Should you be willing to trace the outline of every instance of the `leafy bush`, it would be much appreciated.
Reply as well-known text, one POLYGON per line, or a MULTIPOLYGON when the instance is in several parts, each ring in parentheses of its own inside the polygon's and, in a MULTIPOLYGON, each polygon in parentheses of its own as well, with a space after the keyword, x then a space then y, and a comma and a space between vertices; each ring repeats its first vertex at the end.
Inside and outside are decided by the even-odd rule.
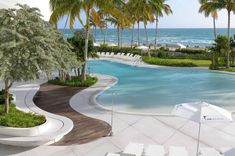
MULTIPOLYGON (((19 110, 18 110, 14 104, 10 104, 10 109, 9 113, 5 114, 1 113, 0 118, 0 125, 3 126, 11 127, 22 128, 26 128, 38 126, 46 122, 46 120, 45 116, 33 114, 34 113, 26 113, 19 110)), ((4 106, 2 105, 0 105, 0 112, 4 112, 4 106)))
POLYGON ((208 52, 206 50, 196 49, 191 49, 185 48, 187 49, 176 49, 175 52, 178 52, 190 54, 202 54, 208 52))
MULTIPOLYGON (((5 103, 4 92, 4 90, 0 91, 0 105, 5 103)), ((9 102, 11 103, 13 100, 13 95, 11 93, 9 96, 9 102)))
POLYGON ((153 57, 148 57, 144 56, 143 58, 142 56, 142 59, 145 63, 157 65, 168 66, 185 67, 208 67, 210 65, 210 61, 208 60, 198 60, 182 59, 164 59, 153 57))
POLYGON ((80 77, 74 76, 69 79, 65 80, 61 80, 58 78, 52 79, 54 80, 49 80, 48 83, 57 85, 61 85, 75 87, 88 87, 94 85, 97 81, 98 79, 96 77, 92 77, 88 75, 87 74, 87 78, 85 82, 84 80, 83 82, 82 77, 80 77))
POLYGON ((123 48, 115 47, 102 46, 98 47, 95 48, 97 48, 96 51, 99 52, 114 52, 115 54, 120 53, 130 53, 137 54, 141 54, 141 50, 140 49, 136 49, 128 47, 121 47, 123 48))

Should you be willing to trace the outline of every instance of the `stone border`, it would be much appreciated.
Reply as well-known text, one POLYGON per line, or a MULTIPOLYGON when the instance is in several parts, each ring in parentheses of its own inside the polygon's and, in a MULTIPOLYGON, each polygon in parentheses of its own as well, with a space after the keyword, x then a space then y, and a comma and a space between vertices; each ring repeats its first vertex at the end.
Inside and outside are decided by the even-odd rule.
MULTIPOLYGON (((102 57, 97 60, 105 60, 111 61, 128 65, 140 67, 153 68, 177 68, 182 68, 198 70, 208 70, 208 71, 210 70, 206 68, 190 67, 173 67, 154 65, 150 65, 143 62, 143 63, 139 65, 140 64, 135 65, 131 64, 131 61, 127 61, 122 59, 117 59, 105 57, 102 57)), ((113 86, 118 83, 118 78, 112 76, 104 75, 103 76, 104 76, 111 79, 116 82, 110 84, 106 84, 106 87, 103 87, 101 91, 99 93, 92 95, 91 96, 91 102, 96 105, 100 108, 107 111, 112 111, 111 109, 104 106, 98 102, 97 102, 96 98, 105 91, 113 86)), ((116 113, 125 114, 139 115, 146 116, 172 116, 171 114, 159 113, 144 113, 136 112, 118 111, 114 110, 116 113)), ((224 74, 230 74, 235 75, 235 73, 233 73, 222 71, 216 71, 212 70, 211 72, 219 73, 224 74)), ((101 79, 102 81, 102 77, 100 74, 93 74, 98 77, 99 81, 97 82, 98 84, 101 79)), ((230 112, 234 114, 235 114, 235 112, 234 110, 230 112)), ((95 84, 95 85, 91 87, 96 87, 99 86, 95 84)), ((91 60, 95 60, 97 59, 89 59, 91 60)), ((71 106, 73 109, 72 105, 71 106)))
POLYGON ((0 126, 0 135, 16 136, 21 137, 25 137, 34 136, 41 135, 43 131, 42 130, 42 129, 46 129, 49 125, 50 124, 47 119, 46 122, 38 126, 27 128, 18 128, 12 127, 0 126))
POLYGON ((11 87, 10 92, 14 94, 16 98, 15 105, 16 103, 17 108, 25 112, 30 112, 43 115, 46 116, 47 122, 44 124, 40 126, 27 129, 22 128, 24 129, 13 128, 11 132, 7 134, 6 135, 7 131, 5 131, 5 135, 0 135, 0 142, 1 144, 17 146, 29 147, 33 147, 43 145, 47 145, 52 144, 58 141, 63 138, 63 136, 69 133, 73 128, 73 122, 69 118, 53 114, 45 111, 39 108, 34 104, 33 100, 34 96, 40 88, 40 84, 44 83, 47 81, 37 80, 39 81, 31 82, 26 82, 23 86, 22 84, 17 86, 11 87), (21 133, 28 133, 26 136, 21 133))
MULTIPOLYGON (((89 106, 90 106, 95 109, 98 110, 111 112, 112 110, 109 108, 104 106, 96 101, 96 97, 103 93, 106 90, 115 85, 118 81, 118 79, 112 76, 106 75, 94 74, 92 74, 98 78, 98 82, 94 85, 74 95, 70 100, 70 106, 76 111, 85 115, 87 115, 86 112, 83 112, 84 107, 89 106), (81 100, 88 101, 90 102, 88 103, 86 103, 81 100)), ((171 114, 155 113, 146 113, 134 112, 120 111, 114 110, 115 113, 132 115, 151 116, 172 116, 171 114)))

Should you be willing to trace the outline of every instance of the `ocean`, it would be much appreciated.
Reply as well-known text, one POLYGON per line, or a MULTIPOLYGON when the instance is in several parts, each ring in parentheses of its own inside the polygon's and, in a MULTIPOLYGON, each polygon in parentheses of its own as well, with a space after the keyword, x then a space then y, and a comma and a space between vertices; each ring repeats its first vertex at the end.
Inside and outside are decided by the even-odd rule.
MULTIPOLYGON (((158 43, 161 44, 177 44, 179 43, 184 45, 187 46, 193 47, 197 46, 202 47, 207 47, 211 46, 214 42, 214 38, 213 29, 207 28, 179 28, 175 29, 171 28, 170 29, 166 28, 160 28, 158 31, 158 43)), ((117 44, 117 30, 115 29, 107 29, 106 43, 113 43, 117 44)), ((122 35, 122 41, 123 45, 130 45, 131 43, 131 30, 129 29, 124 29, 122 35)), ((99 43, 103 43, 104 39, 104 35, 102 31, 99 29, 97 29, 96 34, 96 42, 99 43)), ((155 44, 154 43, 154 41, 155 29, 147 29, 149 37, 149 43, 155 44)), ((142 45, 146 43, 146 39, 144 29, 140 30, 141 43, 142 45)), ((72 33, 71 33, 69 29, 64 30, 60 29, 61 32, 63 32, 66 38, 70 37, 74 34, 72 33)), ((228 29, 224 28, 220 28, 218 29, 217 30, 217 34, 226 35, 228 29)), ((136 44, 137 42, 138 35, 138 31, 136 28, 134 31, 134 40, 136 44)), ((232 29, 231 30, 231 36, 235 34, 235 28, 234 28, 232 29)), ((91 33, 94 34, 94 29, 91 29, 91 33)))

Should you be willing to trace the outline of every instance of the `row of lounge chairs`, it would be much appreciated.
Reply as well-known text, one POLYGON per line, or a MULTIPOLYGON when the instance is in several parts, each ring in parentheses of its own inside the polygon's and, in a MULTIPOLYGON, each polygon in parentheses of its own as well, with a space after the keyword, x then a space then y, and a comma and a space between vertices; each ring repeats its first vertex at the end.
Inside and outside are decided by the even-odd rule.
POLYGON ((100 57, 110 58, 119 59, 127 61, 130 61, 134 63, 140 63, 141 61, 141 57, 140 55, 136 55, 129 53, 119 53, 115 54, 114 52, 97 52, 97 55, 100 57))
MULTIPOLYGON (((159 145, 148 145, 147 148, 144 148, 144 144, 138 143, 129 143, 126 147, 123 152, 117 153, 107 153, 106 156, 189 156, 189 155, 185 147, 179 146, 171 146, 167 152, 164 147, 165 146, 159 145)), ((202 148, 200 151, 200 155, 203 156, 222 156, 219 152, 212 148, 202 148)))

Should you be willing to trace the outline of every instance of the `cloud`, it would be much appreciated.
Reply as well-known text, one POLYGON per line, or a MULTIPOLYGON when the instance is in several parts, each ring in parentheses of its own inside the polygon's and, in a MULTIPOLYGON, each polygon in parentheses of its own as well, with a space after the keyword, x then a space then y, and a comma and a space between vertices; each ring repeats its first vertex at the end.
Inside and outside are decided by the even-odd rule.
POLYGON ((7 0, 9 1, 4 0, 0 0, 0 8, 12 8, 17 6, 14 6, 18 3, 22 4, 26 4, 30 6, 31 7, 36 7, 40 9, 42 16, 43 14, 43 19, 47 21, 49 20, 51 13, 49 4, 49 0, 7 0))

